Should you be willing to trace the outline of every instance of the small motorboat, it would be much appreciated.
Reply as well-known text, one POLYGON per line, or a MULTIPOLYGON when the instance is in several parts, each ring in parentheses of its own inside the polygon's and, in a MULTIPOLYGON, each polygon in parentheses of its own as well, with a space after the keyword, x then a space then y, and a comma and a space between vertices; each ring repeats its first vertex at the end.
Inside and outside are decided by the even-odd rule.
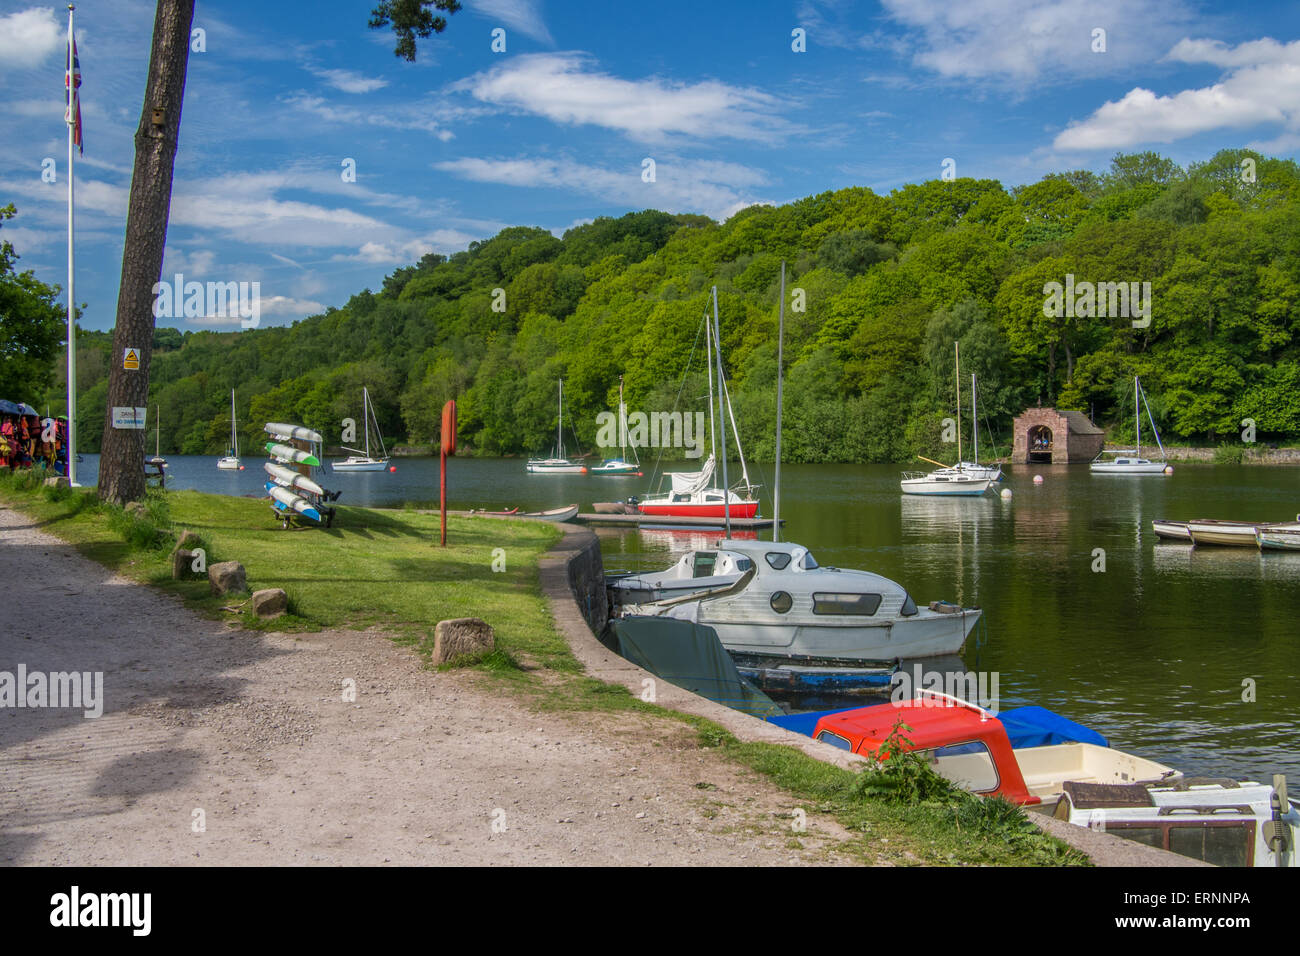
MULTIPOLYGON (((875 573, 820 566, 808 549, 796 543, 730 539, 719 540, 714 551, 704 553, 713 560, 710 575, 725 566, 728 574, 741 571, 735 580, 699 594, 689 593, 677 598, 666 597, 623 606, 620 612, 683 619, 713 627, 728 652, 766 662, 847 663, 851 665, 958 653, 983 611, 938 602, 920 608, 902 585, 875 573)), ((662 576, 667 583, 686 572, 685 558, 662 576)), ((689 557, 691 578, 700 566, 700 551, 689 557)))
POLYGON ((906 749, 922 753, 938 774, 979 795, 1002 797, 1021 806, 1056 804, 1068 780, 1109 785, 1148 783, 1164 785, 1182 779, 1182 773, 1159 763, 1094 743, 1077 740, 1014 749, 1002 720, 984 709, 960 698, 933 690, 918 690, 915 698, 832 713, 819 718, 812 735, 815 739, 866 757, 878 754, 900 719, 910 728, 905 735, 911 744, 906 749))

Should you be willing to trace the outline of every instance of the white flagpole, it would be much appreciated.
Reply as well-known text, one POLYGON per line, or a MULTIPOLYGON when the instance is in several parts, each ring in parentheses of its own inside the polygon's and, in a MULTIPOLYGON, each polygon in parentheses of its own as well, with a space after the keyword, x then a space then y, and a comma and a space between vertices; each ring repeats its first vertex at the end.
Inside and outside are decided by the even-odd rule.
POLYGON ((68 91, 67 103, 68 143, 68 319, 67 369, 68 411, 67 477, 71 486, 76 487, 76 399, 75 316, 74 279, 74 133, 76 117, 77 95, 74 73, 73 47, 74 29, 73 17, 75 8, 73 4, 68 4, 68 35, 66 84, 68 91))

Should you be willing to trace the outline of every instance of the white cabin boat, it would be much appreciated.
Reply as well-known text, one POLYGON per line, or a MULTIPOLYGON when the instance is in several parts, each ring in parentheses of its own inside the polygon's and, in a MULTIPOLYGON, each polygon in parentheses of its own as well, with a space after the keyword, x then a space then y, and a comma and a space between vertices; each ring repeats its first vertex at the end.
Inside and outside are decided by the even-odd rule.
POLYGON ((747 566, 730 586, 677 598, 666 598, 623 606, 623 613, 672 617, 713 627, 727 651, 758 659, 809 659, 850 662, 881 661, 959 653, 982 610, 938 603, 919 608, 903 586, 876 573, 819 566, 808 549, 793 542, 719 540, 715 562, 730 560, 738 571, 743 561, 747 566))

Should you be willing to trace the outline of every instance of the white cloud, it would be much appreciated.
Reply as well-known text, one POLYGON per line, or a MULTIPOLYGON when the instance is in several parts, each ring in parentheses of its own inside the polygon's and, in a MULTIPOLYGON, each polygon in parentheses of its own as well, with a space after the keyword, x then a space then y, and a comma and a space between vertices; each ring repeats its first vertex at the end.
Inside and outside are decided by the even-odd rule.
POLYGON ((521 32, 533 39, 552 46, 554 41, 541 17, 538 3, 533 0, 465 0, 465 6, 472 12, 486 19, 499 21, 498 25, 521 32))
POLYGON ((454 138, 454 134, 443 127, 443 122, 452 117, 448 115, 441 118, 432 114, 434 110, 442 111, 432 104, 413 104, 403 107, 391 106, 381 110, 359 109, 355 107, 332 105, 322 98, 302 93, 297 93, 286 97, 285 102, 290 106, 311 114, 332 123, 351 125, 367 125, 402 130, 421 130, 434 134, 443 142, 454 138))
POLYGON ((474 181, 522 187, 558 187, 636 208, 654 208, 669 212, 700 212, 723 220, 738 210, 759 200, 741 191, 767 183, 766 175, 759 170, 734 163, 717 161, 678 161, 665 158, 656 164, 656 182, 643 182, 641 165, 617 170, 551 158, 494 159, 465 158, 434 164, 434 168, 474 181))
MULTIPOLYGON (((60 49, 66 42, 66 34, 52 7, 34 7, 26 10, 0 17, 0 68, 31 68, 39 65, 53 52, 60 49)), ((82 44, 78 43, 78 52, 82 44)))
POLYGON ((367 77, 349 70, 335 69, 312 69, 313 73, 324 80, 331 86, 343 92, 356 94, 369 93, 387 86, 389 82, 385 79, 376 77, 367 77))
POLYGON ((468 90, 477 100, 542 116, 556 123, 575 125, 590 124, 620 131, 640 141, 657 141, 674 134, 700 137, 771 141, 793 128, 776 115, 783 102, 756 89, 732 86, 712 79, 691 84, 671 82, 655 77, 632 81, 592 70, 587 59, 579 54, 558 54, 536 54, 514 57, 503 65, 461 81, 453 89, 468 90))
POLYGON ((261 312, 265 315, 288 315, 303 316, 323 312, 326 307, 321 303, 314 301, 276 295, 261 298, 261 312))
POLYGON ((850 42, 843 35, 854 31, 839 16, 834 24, 827 22, 839 12, 838 5, 805 3, 801 10, 825 32, 810 32, 809 41, 867 48, 884 48, 948 79, 986 80, 1019 87, 1082 75, 1113 74, 1114 69, 1148 62, 1157 51, 1164 50, 1185 27, 1191 16, 1182 0, 890 0, 880 0, 886 17, 910 31, 900 38, 879 32, 864 34, 850 42), (1092 52, 1094 29, 1106 30, 1106 52, 1092 52))
POLYGON ((1260 125, 1282 125, 1288 132, 1279 137, 1278 143, 1294 142, 1294 134, 1300 133, 1300 40, 1284 45, 1265 39, 1229 47, 1216 41, 1183 40, 1170 51, 1169 60, 1231 67, 1221 81, 1207 87, 1183 90, 1172 95, 1158 95, 1149 89, 1134 88, 1119 100, 1105 103, 1086 119, 1070 125, 1055 137, 1054 147, 1068 151, 1124 148, 1143 143, 1163 143, 1219 129, 1244 129, 1260 125))

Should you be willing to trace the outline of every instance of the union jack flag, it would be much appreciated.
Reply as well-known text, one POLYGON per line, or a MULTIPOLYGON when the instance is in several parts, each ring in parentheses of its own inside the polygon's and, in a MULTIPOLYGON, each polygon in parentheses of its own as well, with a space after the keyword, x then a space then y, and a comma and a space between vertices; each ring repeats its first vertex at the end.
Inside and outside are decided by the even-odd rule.
POLYGON ((84 148, 82 138, 82 126, 79 91, 82 81, 75 43, 75 38, 73 38, 68 53, 68 66, 65 72, 65 96, 67 103, 64 120, 73 127, 73 142, 78 148, 80 153, 84 155, 84 148))

